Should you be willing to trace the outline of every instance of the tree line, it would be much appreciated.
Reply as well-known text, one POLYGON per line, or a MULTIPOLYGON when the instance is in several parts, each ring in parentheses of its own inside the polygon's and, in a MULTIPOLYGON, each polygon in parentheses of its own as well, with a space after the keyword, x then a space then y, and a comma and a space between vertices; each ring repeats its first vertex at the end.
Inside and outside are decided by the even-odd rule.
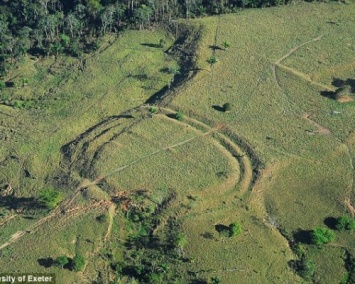
POLYGON ((163 22, 168 22, 177 18, 194 18, 209 15, 233 12, 243 8, 273 6, 287 3, 292 0, 0 0, 0 75, 4 75, 7 69, 28 52, 39 55, 58 54, 64 52, 77 56, 95 47, 97 38, 109 32, 117 32, 126 27, 141 28, 147 28, 163 22))

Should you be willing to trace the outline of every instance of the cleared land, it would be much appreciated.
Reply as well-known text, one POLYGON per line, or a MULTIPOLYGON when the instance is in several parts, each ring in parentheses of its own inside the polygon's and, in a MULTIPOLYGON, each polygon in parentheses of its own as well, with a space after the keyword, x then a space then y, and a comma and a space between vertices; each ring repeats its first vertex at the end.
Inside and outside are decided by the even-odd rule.
MULTIPOLYGON (((147 252, 156 252, 149 245, 131 244, 138 235, 165 241, 171 233, 171 223, 178 222, 180 231, 187 237, 187 245, 177 251, 184 260, 169 263, 169 269, 179 275, 181 283, 203 283, 215 275, 224 283, 285 283, 304 283, 303 279, 292 269, 290 263, 297 258, 290 246, 305 231, 324 225, 324 219, 350 213, 354 196, 355 120, 355 102, 341 103, 324 95, 337 89, 339 81, 353 83, 355 41, 354 4, 327 3, 304 3, 284 7, 244 11, 240 13, 190 21, 184 39, 168 50, 177 54, 180 49, 180 61, 189 64, 174 80, 169 68, 178 66, 175 58, 156 45, 162 37, 171 45, 174 39, 160 31, 126 31, 119 39, 111 38, 94 54, 80 61, 66 58, 47 58, 36 61, 26 59, 23 66, 10 74, 8 80, 15 81, 24 76, 29 78, 29 85, 4 90, 14 99, 32 102, 27 111, 0 105, 1 126, 3 130, 0 157, 1 204, 3 215, 0 220, 0 265, 9 272, 24 271, 55 272, 60 283, 92 283, 93 278, 106 283, 117 281, 119 266, 127 260, 138 265, 147 252), (41 189, 52 185, 63 193, 64 198, 59 207, 51 212, 37 210, 33 199, 41 189), (88 261, 82 274, 50 265, 59 254, 72 257, 82 253, 88 261), (216 231, 217 226, 226 226, 233 222, 241 222, 243 234, 236 238, 227 238, 216 231), (149 214, 148 209, 158 217, 148 234, 138 212, 149 214), (212 66, 205 62, 213 54, 219 61, 212 66), (231 44, 230 49, 215 48, 228 40, 231 44), (228 102, 232 106, 229 112, 222 111, 222 105, 228 102), (153 97, 156 104, 152 110, 146 103, 153 97), (183 120, 176 120, 176 111, 183 111, 183 120), (192 78, 178 85, 179 78, 192 78), (165 90, 163 99, 159 99, 160 90, 165 90)), ((339 283, 346 274, 345 253, 355 248, 353 233, 341 232, 334 243, 325 246, 322 250, 303 244, 306 254, 316 262, 315 282, 323 283, 339 283)), ((119 274, 124 284, 132 280, 123 269, 119 274)))

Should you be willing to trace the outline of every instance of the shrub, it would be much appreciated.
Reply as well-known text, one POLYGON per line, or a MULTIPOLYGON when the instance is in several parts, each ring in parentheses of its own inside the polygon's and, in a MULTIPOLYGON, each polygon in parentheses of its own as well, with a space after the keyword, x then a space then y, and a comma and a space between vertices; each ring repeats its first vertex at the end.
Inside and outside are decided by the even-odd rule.
POLYGON ((86 262, 84 256, 80 255, 77 255, 73 258, 72 263, 72 270, 76 271, 77 272, 82 271, 85 267, 86 262))
POLYGON ((175 114, 175 118, 180 121, 183 121, 183 113, 180 111, 179 111, 175 114))
POLYGON ((355 220, 347 216, 342 216, 337 219, 336 225, 335 225, 337 230, 350 230, 355 229, 355 220))
POLYGON ((176 66, 172 66, 168 67, 168 73, 170 74, 177 75, 181 74, 180 69, 181 71, 181 67, 178 65, 176 66))
POLYGON ((223 106, 223 111, 226 112, 230 111, 231 109, 231 104, 229 103, 225 103, 223 106))
POLYGON ((211 276, 211 284, 220 284, 221 282, 221 281, 217 276, 213 276, 212 278, 211 276))
POLYGON ((101 223, 107 222, 109 218, 107 217, 109 217, 108 214, 103 214, 101 215, 100 215, 97 217, 96 218, 97 221, 101 223))
POLYGON ((218 59, 214 56, 212 56, 208 58, 207 61, 209 64, 213 65, 217 63, 218 61, 218 59))
POLYGON ((174 246, 179 248, 183 248, 187 245, 188 241, 185 234, 184 234, 180 232, 178 232, 173 238, 173 242, 174 246))
POLYGON ((160 39, 159 43, 159 47, 162 48, 164 48, 166 44, 166 41, 164 39, 160 39))
POLYGON ((222 47, 223 46, 225 50, 229 48, 231 45, 231 43, 227 41, 225 41, 222 43, 222 47))
POLYGON ((0 90, 6 87, 6 85, 4 81, 0 80, 0 90))
POLYGON ((64 256, 60 256, 55 259, 54 264, 55 266, 63 268, 65 265, 69 263, 69 258, 63 255, 64 256))
POLYGON ((232 237, 239 236, 242 232, 242 228, 240 224, 235 222, 236 223, 231 223, 229 226, 229 236, 232 237))
POLYGON ((42 203, 45 206, 51 209, 54 209, 62 199, 62 196, 59 191, 57 191, 52 188, 46 188, 48 189, 43 189, 39 194, 38 201, 42 203))
POLYGON ((312 243, 319 246, 330 242, 334 240, 335 239, 335 235, 334 232, 326 228, 322 228, 321 227, 314 229, 311 233, 311 239, 312 243))
POLYGON ((316 268, 314 261, 313 261, 308 258, 304 257, 305 258, 302 258, 298 265, 298 272, 300 276, 307 280, 310 280, 314 275, 316 268))
POLYGON ((152 105, 149 109, 150 112, 152 113, 156 113, 157 112, 157 108, 153 106, 152 105))

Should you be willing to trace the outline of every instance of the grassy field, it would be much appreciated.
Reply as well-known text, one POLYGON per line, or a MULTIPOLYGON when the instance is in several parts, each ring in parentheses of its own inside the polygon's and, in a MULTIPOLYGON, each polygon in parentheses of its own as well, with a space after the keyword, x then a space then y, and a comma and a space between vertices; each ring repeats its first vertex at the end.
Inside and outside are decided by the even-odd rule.
MULTIPOLYGON (((206 60, 213 54, 219 61, 211 67, 201 60, 200 65, 204 70, 188 83, 172 103, 173 107, 201 120, 219 122, 249 141, 257 155, 266 163, 262 177, 248 197, 246 203, 253 213, 236 208, 237 219, 246 220, 253 214, 265 222, 280 227, 291 237, 297 229, 309 230, 317 226, 322 226, 326 217, 347 214, 344 198, 353 195, 353 179, 352 160, 353 156, 354 106, 352 102, 343 104, 322 96, 323 86, 336 89, 332 84, 335 77, 344 80, 354 77, 353 59, 354 41, 353 5, 329 4, 316 3, 293 5, 285 7, 249 11, 242 13, 198 20, 208 26, 209 32, 200 48, 200 56, 206 60), (232 111, 226 113, 216 110, 213 106, 222 106, 226 101, 232 105, 232 111), (208 48, 213 45, 220 45, 224 41, 230 41, 231 47, 226 50, 208 48), (275 74, 272 67, 276 63, 275 74), (322 35, 319 40, 313 40, 322 35)), ((317 250, 310 252, 317 265, 316 279, 322 283, 339 283, 346 272, 342 255, 344 248, 352 249, 354 245, 351 234, 336 241, 345 248, 328 247, 324 253, 317 250)), ((272 259, 272 249, 267 240, 267 235, 275 233, 271 229, 260 235, 260 230, 244 221, 246 227, 256 239, 250 249, 253 255, 259 252, 257 242, 264 248, 264 257, 258 257, 256 263, 249 265, 260 270, 258 283, 296 283, 300 280, 287 271, 278 281, 279 272, 269 270, 264 259, 272 259)), ((185 228, 191 238, 191 253, 198 251, 193 245, 201 242, 201 229, 193 218, 185 221, 185 228)), ((222 280, 232 284, 232 277, 243 279, 240 283, 248 283, 249 273, 233 271, 228 273, 220 272, 222 280)), ((207 256, 200 259, 199 266, 218 271, 222 259, 207 256)), ((281 236, 272 240, 278 247, 291 252, 281 236)), ((224 255, 223 263, 234 263, 235 256, 224 255)), ((207 219, 213 225, 212 217, 202 217, 208 228, 207 219)), ((210 251, 217 255, 221 249, 216 247, 210 251)), ((235 248, 235 253, 241 252, 235 248)))
MULTIPOLYGON (((188 21, 192 32, 177 49, 186 48, 198 70, 194 77, 175 88, 168 67, 178 66, 177 59, 157 46, 161 38, 167 40, 167 51, 175 39, 163 31, 127 31, 118 36, 105 39, 98 50, 80 60, 63 57, 38 59, 25 58, 21 67, 12 71, 7 79, 16 83, 16 87, 8 88, 0 96, 27 103, 23 109, 1 105, 0 184, 2 190, 12 188, 13 193, 1 196, 0 237, 0 267, 5 267, 8 272, 55 272, 59 283, 133 283, 125 269, 118 269, 123 262, 139 263, 147 252, 161 253, 162 249, 135 245, 136 252, 126 244, 140 233, 145 237, 168 243, 172 225, 175 221, 188 242, 178 250, 180 259, 171 261, 168 268, 180 277, 179 283, 206 283, 216 276, 224 283, 306 283, 292 268, 292 261, 299 260, 293 247, 297 241, 316 266, 313 283, 340 283, 347 273, 345 262, 346 252, 354 251, 354 232, 337 232, 336 240, 320 249, 299 237, 317 226, 326 226, 324 219, 349 214, 345 200, 354 198, 354 169, 355 149, 354 120, 355 102, 342 103, 323 95, 338 89, 339 80, 352 85, 355 76, 354 3, 301 3, 282 7, 249 10, 238 13, 188 21), (40 190, 52 185, 63 193, 63 200, 58 208, 51 211, 37 209, 31 197, 37 197, 40 190), (82 253, 87 260, 85 270, 79 273, 51 266, 51 261, 62 254, 72 257, 82 253), (229 238, 219 233, 216 229, 238 221, 243 229, 241 236, 229 238), (167 97, 152 110, 145 102, 165 87, 167 97), (211 66, 206 59, 214 55, 219 61, 211 66), (224 103, 231 103, 231 111, 221 111, 224 103), (229 49, 221 48, 224 41, 232 43, 229 49), (178 111, 183 112, 183 120, 175 119, 178 111), (22 86, 23 78, 29 81, 22 86)), ((165 283, 161 280, 143 281, 139 283, 165 283)))

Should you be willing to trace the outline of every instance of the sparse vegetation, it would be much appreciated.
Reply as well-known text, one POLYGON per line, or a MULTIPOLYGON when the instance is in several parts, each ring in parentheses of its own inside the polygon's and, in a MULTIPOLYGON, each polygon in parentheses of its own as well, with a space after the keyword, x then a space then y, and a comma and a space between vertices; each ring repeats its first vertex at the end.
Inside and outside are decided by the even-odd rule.
MULTIPOLYGON (((160 16, 159 6, 154 9, 147 1, 142 8, 139 1, 129 8, 103 1, 89 1, 82 4, 80 11, 70 9, 70 4, 63 8, 63 24, 42 42, 43 48, 36 47, 38 41, 32 43, 31 51, 42 53, 40 58, 24 55, 18 65, 6 69, 7 75, 1 78, 8 87, 1 89, 0 132, 0 209, 6 210, 1 219, 0 266, 11 271, 55 271, 58 283, 81 283, 88 279, 94 283, 208 283, 221 280, 227 284, 241 283, 304 282, 300 277, 320 283, 337 283, 351 279, 350 259, 345 260, 344 250, 354 247, 353 232, 346 231, 348 222, 342 222, 335 244, 312 246, 309 228, 330 212, 336 216, 344 215, 344 204, 350 213, 354 205, 349 192, 353 174, 350 163, 354 156, 354 103, 342 104, 320 96, 320 90, 328 90, 331 96, 343 84, 353 86, 354 70, 352 46, 354 4, 340 5, 333 3, 300 3, 277 9, 260 9, 188 21, 172 21, 169 30, 176 38, 172 38, 153 23, 160 16), (40 195, 40 189, 52 186, 63 194, 59 210, 39 210, 35 197, 40 195), (96 21, 101 40, 98 46, 95 32, 86 39, 87 26, 80 32, 70 32, 70 13, 78 20, 80 14, 96 21), (42 256, 75 255, 87 255, 82 273, 72 273, 72 259, 60 269, 54 267, 56 260, 42 256), (229 39, 238 52, 224 52, 220 39, 229 39), (131 15, 135 17, 131 23, 142 31, 122 30, 131 15), (210 69, 206 59, 212 54, 220 60, 210 69), (291 263, 298 273, 286 268, 286 263, 295 256, 299 259, 291 263), (184 71, 179 76, 167 66, 181 66, 184 71), (223 102, 229 102, 233 111, 223 114, 223 102), (75 44, 82 57, 74 58, 63 54, 74 54, 75 44), (182 122, 177 122, 175 109, 184 114, 182 122), (159 47, 161 38, 167 39, 164 50, 159 47), (4 185, 11 184, 14 193, 9 194, 4 185), (169 91, 166 85, 173 79, 174 89, 169 91), (28 78, 29 85, 23 84, 22 78, 28 78), (34 101, 33 107, 25 106, 34 101)), ((39 14, 51 20, 59 9, 49 0, 47 13, 39 14)), ((190 0, 186 16, 195 17, 204 13, 203 9, 197 11, 190 0)), ((7 57, 3 61, 8 67, 16 59, 7 57)), ((336 228, 334 218, 325 224, 332 229, 336 228)), ((19 20, 33 17, 23 11, 19 20)), ((222 4, 214 7, 220 12, 227 8, 222 4)), ((11 28, 10 34, 15 38, 18 30, 11 28)), ((32 29, 28 39, 39 32, 32 29)))

